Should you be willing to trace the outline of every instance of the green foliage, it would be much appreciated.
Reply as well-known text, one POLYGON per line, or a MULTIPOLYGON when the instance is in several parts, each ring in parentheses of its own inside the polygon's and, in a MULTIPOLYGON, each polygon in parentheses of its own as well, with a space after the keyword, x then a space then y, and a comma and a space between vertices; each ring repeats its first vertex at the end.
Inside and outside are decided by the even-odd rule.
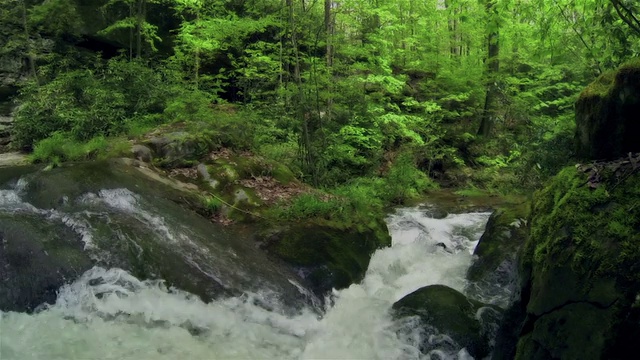
POLYGON ((57 165, 66 161, 77 161, 95 159, 105 159, 110 157, 121 156, 127 153, 131 147, 129 143, 121 139, 108 139, 101 136, 90 139, 88 142, 80 142, 75 140, 68 134, 57 132, 50 137, 40 141, 35 146, 33 152, 30 156, 32 162, 52 163, 57 165))
POLYGON ((33 6, 30 10, 29 17, 29 22, 41 32, 58 36, 65 34, 71 34, 76 35, 80 33, 80 29, 84 25, 82 20, 76 9, 76 2, 72 0, 49 0, 33 6))
MULTIPOLYGON (((100 8, 109 24, 97 34, 130 49, 127 58, 102 59, 70 45, 85 26, 81 8, 73 0, 52 0, 34 3, 11 0, 0 3, 0 65, 13 58, 32 58, 37 74, 21 85, 20 106, 16 114, 15 145, 26 150, 59 131, 77 142, 126 134, 137 138, 166 123, 171 130, 206 134, 208 146, 248 149, 289 166, 299 179, 332 189, 353 186, 356 192, 380 191, 382 203, 407 201, 434 186, 426 174, 444 176, 448 172, 474 172, 470 185, 493 190, 506 191, 536 187, 572 159, 573 105, 580 90, 596 75, 640 52, 639 36, 609 3, 598 0, 569 0, 514 2, 493 2, 489 10, 480 2, 461 0, 446 1, 384 0, 375 1, 345 0, 326 10, 321 2, 161 0, 109 0, 100 8), (499 69, 487 74, 487 32, 500 35, 499 69), (474 135, 488 112, 493 130, 488 138, 474 135), (486 107, 488 85, 494 90, 495 99, 486 107), (224 105, 228 103, 244 103, 246 111, 224 105), (23 11, 28 20, 26 30, 21 20, 23 11), (146 12, 160 9, 161 17, 146 12), (357 178, 369 179, 356 187, 357 178)), ((606 91, 609 74, 584 93, 606 91)), ((635 11, 638 7, 626 0, 620 3, 635 11)))
POLYGON ((223 207, 224 203, 217 197, 211 196, 207 196, 202 199, 205 208, 209 213, 214 214, 219 213, 223 207))
POLYGON ((343 202, 341 200, 332 198, 322 197, 318 194, 304 194, 295 198, 292 202, 282 213, 278 214, 278 217, 291 220, 299 220, 312 218, 317 219, 324 219, 329 220, 341 215, 343 202))
POLYGON ((211 95, 198 90, 192 91, 182 91, 167 101, 166 107, 164 109, 164 117, 170 122, 187 121, 203 121, 207 122, 212 120, 212 113, 210 107, 214 99, 211 95))
POLYGON ((413 154, 406 152, 402 152, 397 157, 393 164, 390 168, 386 177, 386 189, 385 194, 392 203, 402 203, 408 200, 416 198, 427 190, 437 188, 437 185, 423 172, 416 168, 413 154))
POLYGON ((94 70, 75 70, 60 73, 50 82, 40 85, 33 82, 26 84, 21 90, 22 105, 16 113, 15 134, 15 142, 19 147, 28 148, 56 132, 67 132, 72 139, 85 141, 97 136, 111 136, 126 133, 132 118, 139 119, 164 108, 164 99, 169 95, 158 75, 139 62, 127 62, 120 59, 114 59, 94 70))

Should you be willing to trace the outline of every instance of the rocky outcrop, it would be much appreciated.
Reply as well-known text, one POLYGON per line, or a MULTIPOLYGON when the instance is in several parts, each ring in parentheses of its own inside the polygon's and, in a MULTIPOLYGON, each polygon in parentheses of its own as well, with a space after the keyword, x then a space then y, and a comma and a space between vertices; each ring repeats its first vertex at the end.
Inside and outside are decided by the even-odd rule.
POLYGON ((143 143, 154 152, 156 160, 156 164, 165 168, 191 167, 207 156, 215 147, 214 140, 215 134, 199 133, 195 134, 182 131, 177 131, 151 137, 143 143))
POLYGON ((377 249, 391 245, 391 240, 386 225, 380 218, 378 222, 374 219, 369 223, 354 227, 345 227, 336 222, 319 222, 311 220, 301 224, 291 224, 277 227, 269 226, 258 238, 265 249, 279 258, 294 266, 298 269, 298 273, 310 283, 316 293, 322 296, 329 292, 332 288, 341 289, 359 282, 363 279, 369 264, 370 258, 377 249))
POLYGON ((635 350, 635 339, 640 337, 640 170, 638 155, 617 161, 597 163, 566 168, 557 175, 547 187, 535 195, 531 221, 531 233, 520 260, 520 272, 522 279, 520 299, 510 311, 511 315, 506 334, 516 334, 516 341, 502 341, 501 348, 494 355, 495 359, 585 359, 622 359, 635 350))
POLYGON ((508 306, 508 302, 517 286, 517 254, 527 238, 528 234, 527 218, 529 205, 524 203, 519 205, 513 205, 509 207, 502 207, 495 211, 490 217, 485 230, 474 251, 475 258, 467 273, 469 284, 466 289, 466 293, 485 302, 504 307, 508 306))
POLYGON ((239 295, 243 291, 270 289, 283 296, 283 302, 299 305, 308 300, 302 297, 297 286, 309 287, 302 278, 291 284, 297 275, 279 261, 275 262, 248 239, 255 228, 222 228, 193 212, 191 202, 200 195, 190 187, 166 177, 159 177, 139 161, 112 161, 67 164, 45 171, 36 166, 4 168, 0 172, 0 285, 0 311, 32 311, 44 302, 54 303, 59 287, 73 281, 93 266, 123 269, 140 279, 163 279, 166 286, 188 291, 206 301, 223 296, 239 295))
POLYGON ((638 135, 640 131, 640 61, 636 60, 601 76, 583 91, 576 104, 576 143, 578 156, 591 162, 563 169, 545 188, 535 194, 530 219, 530 232, 518 261, 520 283, 513 303, 506 312, 497 339, 492 359, 623 359, 635 351, 635 342, 640 336, 640 162, 638 135))
POLYGON ((4 116, 0 114, 0 153, 7 151, 11 148, 12 137, 13 121, 13 117, 9 116, 4 116))
POLYGON ((16 152, 8 152, 4 153, 0 153, 0 168, 10 167, 15 166, 26 165, 30 163, 28 156, 22 153, 16 152))
POLYGON ((638 117, 640 110, 640 59, 636 61, 623 65, 619 69, 603 74, 583 91, 576 104, 576 133, 577 155, 584 159, 614 159, 625 155, 630 152, 640 152, 640 142, 638 138, 640 134, 640 121, 638 117))
POLYGON ((363 279, 372 255, 378 248, 390 246, 391 241, 382 213, 361 222, 347 222, 318 215, 301 213, 294 220, 277 212, 286 209, 295 198, 313 193, 330 200, 331 196, 320 192, 300 182, 287 166, 261 157, 246 151, 235 151, 220 147, 214 134, 208 133, 193 134, 172 129, 167 133, 157 132, 143 140, 144 145, 134 145, 132 155, 141 160, 148 160, 162 168, 171 176, 195 185, 202 196, 202 200, 190 206, 215 222, 227 225, 234 223, 254 224, 262 229, 254 236, 260 246, 275 257, 294 267, 299 275, 310 284, 316 294, 323 296, 333 288, 344 288, 363 279))
MULTIPOLYGON (((497 307, 485 304, 468 298, 463 294, 453 289, 443 285, 430 285, 417 290, 401 299, 393 305, 394 317, 399 318, 414 316, 419 317, 428 335, 447 335, 456 343, 454 347, 458 349, 464 347, 470 355, 477 359, 483 358, 489 354, 491 349, 491 341, 495 335, 494 330, 501 316, 501 310, 497 307)), ((430 349, 429 336, 423 336, 423 342, 420 346, 421 353, 428 353, 430 349)))
POLYGON ((17 213, 12 215, 0 214, 0 279, 3 283, 0 287, 0 309, 4 311, 29 311, 33 310, 42 303, 53 303, 56 298, 58 289, 64 284, 78 277, 92 266, 92 262, 88 254, 84 252, 80 236, 61 223, 47 223, 37 216, 17 213))

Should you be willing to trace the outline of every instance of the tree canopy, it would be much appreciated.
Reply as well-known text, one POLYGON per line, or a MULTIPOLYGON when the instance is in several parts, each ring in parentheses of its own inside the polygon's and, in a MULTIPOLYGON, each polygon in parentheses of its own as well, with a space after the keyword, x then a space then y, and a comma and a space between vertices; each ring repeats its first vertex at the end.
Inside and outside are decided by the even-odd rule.
POLYGON ((491 170, 477 181, 505 186, 540 180, 571 158, 570 141, 573 129, 573 105, 581 89, 600 74, 638 55, 640 48, 640 5, 632 0, 225 0, 11 0, 0 3, 1 59, 25 59, 27 79, 22 81, 16 138, 19 147, 29 148, 58 132, 80 139, 134 133, 143 127, 178 121, 203 121, 231 133, 236 131, 243 144, 266 156, 291 163, 303 178, 317 185, 336 185, 361 177, 385 175, 405 153, 416 169, 435 177, 445 170, 479 166, 491 170), (258 123, 240 125, 218 120, 223 104, 235 104, 260 115, 258 123), (495 176, 507 166, 516 170, 508 177, 495 176))

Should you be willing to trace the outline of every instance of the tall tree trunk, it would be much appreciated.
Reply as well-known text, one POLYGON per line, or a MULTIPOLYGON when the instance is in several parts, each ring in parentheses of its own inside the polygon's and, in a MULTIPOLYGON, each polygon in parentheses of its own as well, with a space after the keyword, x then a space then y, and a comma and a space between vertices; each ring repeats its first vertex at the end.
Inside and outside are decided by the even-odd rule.
MULTIPOLYGON (((333 39, 335 28, 332 15, 332 0, 325 0, 324 15, 324 20, 326 35, 326 57, 327 75, 330 79, 328 87, 328 95, 326 104, 326 108, 324 112, 326 122, 327 121, 331 121, 333 102, 332 94, 333 94, 332 80, 333 74, 333 58, 334 54, 333 39)), ((321 112, 319 112, 318 116, 320 120, 320 125, 322 128, 323 117, 321 112)))
POLYGON ((143 28, 146 16, 146 0, 138 0, 138 6, 136 26, 136 57, 141 59, 142 53, 142 44, 143 28))
MULTIPOLYGON (((196 46, 194 60, 195 64, 194 65, 195 69, 194 70, 194 74, 195 86, 196 90, 199 89, 199 73, 201 64, 200 55, 200 50, 199 46, 196 46)), ((199 24, 200 15, 200 11, 196 9, 196 24, 199 24)))
MULTIPOLYGON (((133 47, 134 35, 134 31, 133 27, 129 27, 129 61, 133 61, 133 47)), ((129 17, 132 18, 134 13, 133 8, 133 4, 129 2, 129 17)))
POLYGON ((331 67, 333 64, 333 45, 332 43, 334 31, 334 25, 332 19, 331 10, 332 4, 332 0, 325 0, 324 5, 324 20, 326 35, 326 59, 327 67, 331 67))
POLYGON ((500 68, 499 59, 500 46, 499 45, 499 38, 498 15, 495 6, 495 0, 486 0, 485 6, 487 17, 487 57, 485 66, 486 88, 485 102, 482 115, 480 126, 478 130, 478 135, 485 136, 489 136, 493 127, 495 120, 496 103, 498 96, 497 76, 500 68))
POLYGON ((39 80, 37 74, 34 50, 30 40, 30 36, 27 18, 27 10, 25 0, 22 0, 20 4, 21 6, 22 24, 26 43, 27 51, 27 59, 30 71, 31 76, 34 80, 39 87, 39 80))
POLYGON ((289 10, 289 20, 291 44, 294 56, 293 67, 294 72, 293 76, 297 87, 297 95, 295 99, 295 104, 297 116, 301 123, 301 142, 302 162, 303 168, 307 174, 310 174, 314 185, 318 186, 318 179, 313 152, 309 127, 309 116, 306 110, 306 105, 301 74, 301 70, 300 57, 297 40, 297 31, 296 26, 293 0, 286 0, 286 4, 289 10))

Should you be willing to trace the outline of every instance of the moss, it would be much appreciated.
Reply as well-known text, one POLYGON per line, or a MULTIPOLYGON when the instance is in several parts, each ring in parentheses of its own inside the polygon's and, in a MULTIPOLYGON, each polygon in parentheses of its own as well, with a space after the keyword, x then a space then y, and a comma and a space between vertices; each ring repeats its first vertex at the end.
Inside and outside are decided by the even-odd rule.
POLYGON ((622 174, 608 171, 606 166, 597 172, 601 176, 598 184, 588 180, 589 175, 573 167, 564 168, 543 190, 536 193, 532 212, 530 237, 526 243, 521 261, 521 274, 525 274, 529 296, 524 298, 529 319, 518 346, 518 359, 549 358, 599 358, 622 343, 618 339, 628 333, 640 334, 638 323, 632 324, 628 321, 630 310, 640 287, 640 176, 634 169, 622 174))
POLYGON ((219 144, 216 142, 217 132, 199 129, 201 131, 187 132, 180 131, 157 136, 146 141, 144 145, 148 146, 153 149, 157 157, 153 162, 158 166, 166 168, 188 167, 196 164, 205 157, 211 151, 218 148, 219 144))
POLYGON ((350 227, 343 223, 322 220, 308 221, 304 224, 290 225, 277 231, 274 239, 268 240, 268 250, 280 258, 296 266, 306 268, 310 274, 309 278, 319 293, 323 293, 333 288, 343 288, 362 280, 367 269, 371 255, 379 248, 390 245, 390 237, 384 223, 380 220, 356 227, 350 227))
POLYGON ((220 190, 232 185, 235 181, 239 179, 239 175, 236 171, 234 166, 228 162, 220 159, 221 160, 217 160, 212 164, 207 166, 207 170, 209 175, 217 182, 215 189, 211 190, 220 190))
POLYGON ((616 72, 612 70, 609 70, 600 75, 600 76, 585 88, 580 95, 580 99, 584 99, 594 97, 600 97, 598 98, 607 97, 613 86, 616 72))
POLYGON ((536 240, 528 244, 528 257, 525 261, 531 261, 535 265, 551 266, 550 258, 562 263, 567 262, 573 270, 581 274, 591 273, 617 275, 619 270, 623 270, 621 263, 640 259, 640 253, 633 254, 632 259, 628 259, 628 254, 612 257, 617 253, 619 248, 640 247, 640 235, 637 230, 640 225, 640 207, 636 206, 640 195, 640 178, 637 174, 618 184, 616 178, 593 189, 587 186, 587 175, 578 172, 574 167, 569 167, 560 172, 550 185, 536 195, 533 211, 535 215, 532 220, 531 238, 536 240))
POLYGON ((640 110, 640 60, 634 60, 623 65, 614 71, 606 72, 599 77, 582 92, 576 103, 576 131, 575 136, 578 156, 587 159, 611 159, 623 156, 630 152, 640 151, 640 145, 637 141, 636 135, 640 130, 640 124, 637 120, 637 114, 640 110))
POLYGON ((282 165, 283 164, 273 163, 272 168, 271 175, 275 180, 284 185, 290 184, 291 182, 296 181, 296 178, 292 171, 286 166, 282 165))
POLYGON ((608 97, 614 88, 624 81, 624 79, 636 73, 640 72, 640 59, 634 59, 622 65, 617 70, 610 70, 603 73, 585 88, 580 95, 579 101, 590 98, 595 97, 601 98, 608 97))

